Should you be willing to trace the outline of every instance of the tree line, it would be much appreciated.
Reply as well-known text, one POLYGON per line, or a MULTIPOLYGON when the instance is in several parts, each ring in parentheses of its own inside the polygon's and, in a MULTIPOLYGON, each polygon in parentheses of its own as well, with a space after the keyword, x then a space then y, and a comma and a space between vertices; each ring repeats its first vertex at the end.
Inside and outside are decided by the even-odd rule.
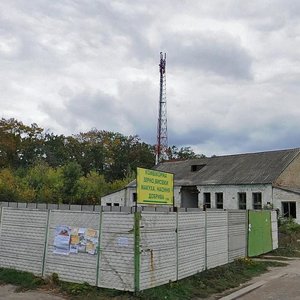
MULTIPOLYGON (((1 118, 0 123, 0 201, 10 201, 56 203, 93 204, 99 204, 101 196, 121 188, 135 178, 136 167, 152 168, 155 162, 155 147, 144 142, 136 135, 132 136, 126 136, 120 133, 94 129, 89 131, 69 136, 55 134, 44 129, 35 124, 27 125, 15 119, 9 119, 1 118)), ((189 147, 178 148, 173 146, 169 148, 168 159, 183 159, 200 157, 189 147)))

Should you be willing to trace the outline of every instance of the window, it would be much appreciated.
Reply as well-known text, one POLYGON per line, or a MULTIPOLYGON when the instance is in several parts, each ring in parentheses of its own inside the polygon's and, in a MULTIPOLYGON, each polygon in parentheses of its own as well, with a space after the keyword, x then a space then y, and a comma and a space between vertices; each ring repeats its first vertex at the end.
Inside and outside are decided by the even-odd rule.
POLYGON ((247 205, 246 204, 246 193, 242 192, 243 193, 238 193, 238 208, 242 210, 245 210, 247 205))
POLYGON ((282 207, 283 217, 290 218, 296 218, 296 202, 282 202, 282 207))
POLYGON ((253 209, 258 209, 256 210, 262 209, 262 193, 260 192, 254 192, 256 193, 252 193, 253 205, 253 209))
POLYGON ((211 208, 211 194, 209 193, 203 193, 203 204, 205 208, 211 208))
POLYGON ((106 203, 107 206, 112 206, 112 203, 106 203))
POLYGON ((201 169, 207 165, 204 164, 200 164, 202 165, 191 165, 191 171, 194 172, 201 170, 201 169))
POLYGON ((119 203, 114 203, 114 206, 119 206, 119 203))
POLYGON ((133 193, 133 202, 136 202, 137 200, 137 193, 133 193))
POLYGON ((223 209, 223 193, 217 193, 215 194, 216 204, 216 208, 219 209, 223 209))

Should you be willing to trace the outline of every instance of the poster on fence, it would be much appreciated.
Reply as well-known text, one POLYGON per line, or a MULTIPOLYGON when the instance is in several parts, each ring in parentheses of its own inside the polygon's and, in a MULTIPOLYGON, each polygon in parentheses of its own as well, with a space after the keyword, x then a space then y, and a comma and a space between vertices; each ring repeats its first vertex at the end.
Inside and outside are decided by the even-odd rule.
POLYGON ((68 255, 70 252, 70 246, 69 248, 70 240, 70 233, 71 231, 69 227, 67 226, 58 226, 55 231, 54 246, 54 252, 55 254, 68 255))
POLYGON ((73 254, 84 253, 92 254, 93 255, 97 253, 99 231, 91 228, 86 228, 63 226, 61 225, 56 227, 55 233, 54 244, 54 253, 57 254, 67 255, 71 253, 73 254))

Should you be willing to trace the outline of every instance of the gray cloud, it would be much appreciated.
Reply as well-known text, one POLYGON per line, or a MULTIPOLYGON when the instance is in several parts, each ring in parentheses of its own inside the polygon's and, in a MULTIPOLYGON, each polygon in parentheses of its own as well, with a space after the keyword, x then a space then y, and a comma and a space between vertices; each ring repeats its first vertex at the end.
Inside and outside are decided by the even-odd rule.
POLYGON ((67 100, 62 100, 62 106, 54 106, 48 103, 41 104, 41 110, 57 123, 60 127, 73 128, 73 131, 88 130, 95 127, 100 129, 120 132, 127 135, 139 135, 145 141, 151 143, 155 140, 156 124, 156 112, 157 108, 154 104, 158 103, 158 98, 154 100, 152 95, 157 93, 152 83, 148 81, 132 82, 125 81, 119 83, 118 92, 118 96, 109 95, 100 90, 92 92, 86 91, 69 98, 68 96, 71 92, 69 88, 65 87, 60 92, 63 98, 67 97, 67 100))
POLYGON ((169 57, 171 62, 177 65, 181 68, 191 68, 198 72, 212 72, 218 75, 226 77, 227 76, 238 80, 241 79, 251 79, 251 70, 252 58, 240 44, 238 40, 223 32, 209 32, 204 34, 202 33, 172 34, 166 40, 166 48, 169 49, 169 57))
POLYGON ((294 147, 298 145, 299 135, 295 129, 299 127, 300 108, 298 104, 300 59, 299 52, 300 42, 298 38, 300 4, 295 0, 256 1, 247 2, 235 0, 191 3, 187 1, 168 0, 163 2, 146 0, 142 2, 114 1, 63 0, 56 2, 45 0, 13 0, 0 2, 0 109, 3 117, 15 117, 27 123, 35 122, 58 133, 70 134, 88 130, 94 127, 128 134, 137 134, 148 143, 155 144, 159 86, 158 61, 160 51, 167 51, 167 89, 169 144, 192 146, 206 155, 294 147))

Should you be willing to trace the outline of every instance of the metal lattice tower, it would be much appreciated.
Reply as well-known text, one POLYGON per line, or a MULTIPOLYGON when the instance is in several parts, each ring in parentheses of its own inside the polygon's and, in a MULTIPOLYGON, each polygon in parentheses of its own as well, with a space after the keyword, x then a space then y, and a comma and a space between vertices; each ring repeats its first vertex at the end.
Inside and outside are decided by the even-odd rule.
POLYGON ((164 159, 167 159, 168 142, 167 129, 167 114, 166 91, 166 53, 164 54, 160 51, 160 62, 159 66, 160 78, 160 86, 159 109, 159 113, 157 129, 157 134, 156 157, 156 164, 157 164, 164 159))

